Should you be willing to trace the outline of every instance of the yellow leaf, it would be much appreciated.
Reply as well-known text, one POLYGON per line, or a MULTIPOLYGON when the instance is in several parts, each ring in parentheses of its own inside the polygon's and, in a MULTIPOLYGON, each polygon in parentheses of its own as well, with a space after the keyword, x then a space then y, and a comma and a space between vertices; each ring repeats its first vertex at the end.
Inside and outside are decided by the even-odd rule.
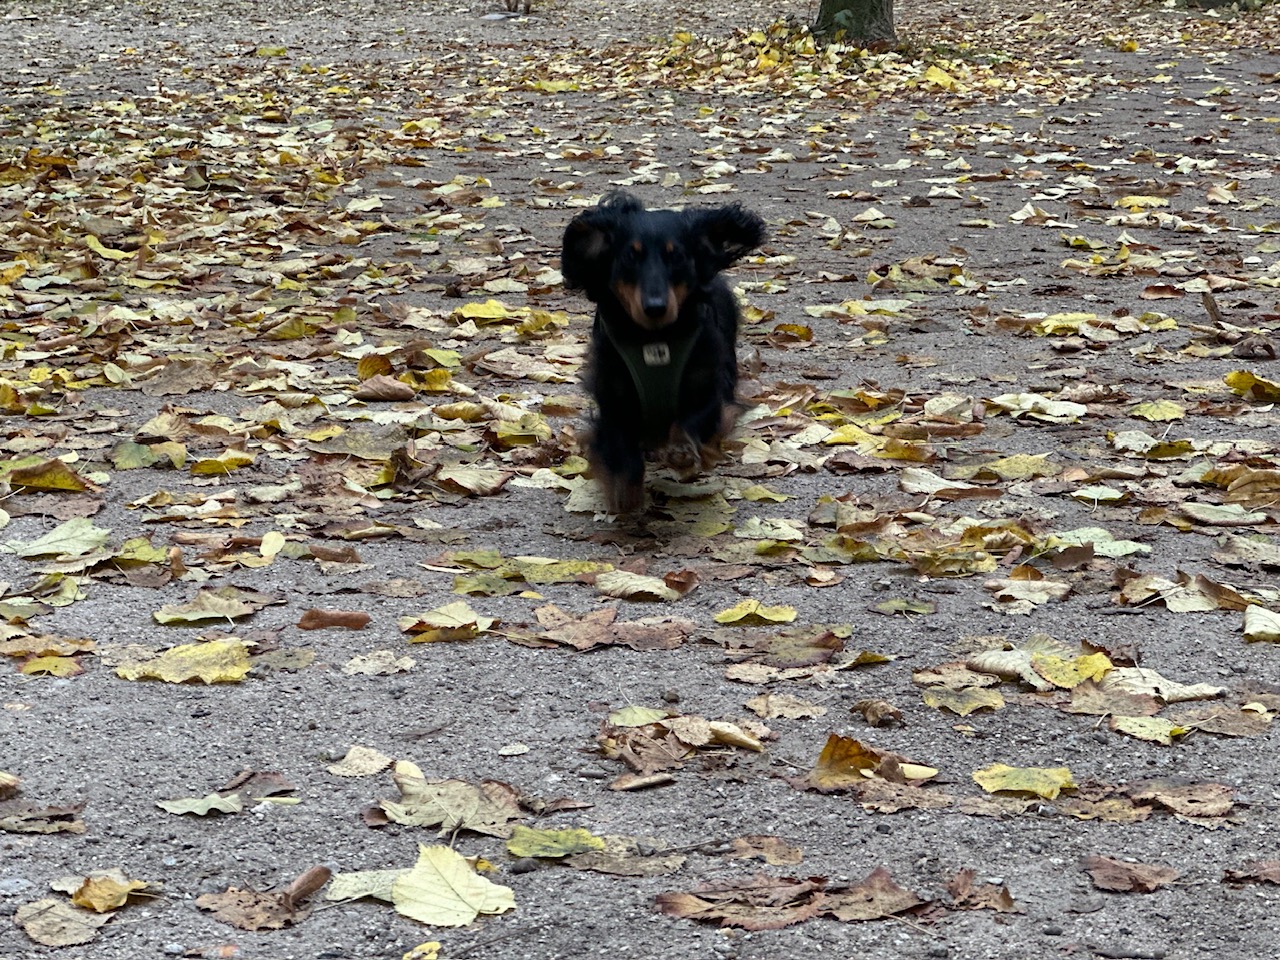
POLYGON ((785 502, 790 496, 772 490, 760 484, 753 484, 743 488, 740 493, 743 499, 753 502, 767 501, 772 502, 785 502))
POLYGON ((479 915, 501 914, 515 908, 514 891, 478 875, 464 857, 447 847, 420 845, 418 862, 412 869, 396 878, 391 890, 393 904, 400 914, 433 926, 458 927, 468 925, 479 915))
POLYGON ((25 675, 34 676, 49 676, 65 678, 82 674, 84 669, 74 657, 49 655, 31 658, 22 663, 19 672, 25 675))
POLYGON ((988 793, 1008 791, 1034 794, 1049 800, 1055 799, 1063 789, 1071 789, 1075 786, 1069 768, 1017 768, 998 763, 973 773, 973 779, 988 793))
POLYGON ((971 687, 958 690, 940 686, 928 688, 922 694, 924 701, 928 706, 947 710, 960 716, 967 716, 981 709, 999 710, 1006 704, 1004 698, 995 690, 971 687))
POLYGON ((1166 422, 1183 418, 1187 412, 1183 406, 1171 400, 1161 400, 1137 404, 1129 412, 1130 416, 1156 422, 1166 422))
POLYGON ((1110 725, 1112 730, 1140 739, 1165 745, 1171 745, 1173 737, 1188 733, 1188 728, 1176 725, 1170 721, 1159 717, 1131 717, 1121 716, 1111 718, 1110 725))
POLYGON ((737 747, 762 753, 764 747, 762 742, 735 724, 723 721, 709 721, 708 725, 711 742, 737 747))
POLYGON ((558 858, 589 851, 605 849, 605 841, 583 828, 549 829, 532 828, 521 825, 514 825, 511 838, 507 842, 507 850, 512 856, 521 857, 558 858))
POLYGON ((80 477, 62 460, 55 458, 15 468, 7 473, 6 478, 13 487, 49 491, 85 492, 88 488, 86 482, 80 477))
POLYGON ((216 457, 201 459, 191 465, 190 472, 197 476, 225 475, 236 469, 250 465, 255 461, 255 454, 233 449, 228 449, 216 457))
POLYGON ((280 553, 286 543, 286 539, 284 535, 278 531, 273 530, 266 533, 262 537, 259 549, 261 556, 268 559, 273 558, 280 553))
POLYGON ((809 776, 810 783, 821 789, 837 789, 864 783, 884 759, 882 754, 866 746, 856 739, 831 734, 809 776))
POLYGON ((495 321, 507 319, 513 317, 513 310, 499 301, 490 298, 483 303, 468 303, 453 311, 452 318, 465 320, 470 319, 481 321, 495 321))
POLYGON ((733 607, 715 614, 714 619, 717 623, 744 626, 752 626, 773 623, 788 623, 796 620, 797 610, 793 607, 784 605, 776 606, 764 606, 757 600, 750 598, 741 601, 733 607))
POLYGON ((144 881, 130 880, 117 872, 113 872, 88 876, 72 896, 72 902, 79 906, 101 913, 123 906, 132 892, 148 888, 148 884, 144 881))
POLYGON ((925 72, 923 79, 927 82, 947 90, 953 90, 957 85, 957 81, 952 76, 935 65, 930 65, 925 72))
POLYGON ((648 708, 637 705, 630 705, 622 709, 611 713, 608 718, 611 725, 622 727, 639 727, 667 719, 670 713, 666 710, 655 708, 648 708))
POLYGON ((1147 195, 1128 195, 1115 201, 1114 206, 1126 208, 1132 212, 1136 212, 1146 209, 1162 208, 1169 206, 1169 201, 1165 198, 1147 195))
POLYGON ((1280 383, 1260 377, 1250 371, 1244 370, 1230 372, 1224 376, 1224 382, 1232 391, 1248 400, 1267 403, 1280 401, 1280 383))
POLYGON ((837 428, 823 441, 826 445, 849 444, 855 445, 859 453, 869 453, 882 447, 886 442, 886 438, 873 435, 855 424, 846 424, 837 428))
POLYGON ((441 944, 436 941, 429 941, 418 945, 403 954, 401 960, 439 960, 439 952, 441 948, 441 944))
POLYGON ((1070 659, 1052 655, 1032 654, 1031 665, 1038 674, 1059 688, 1072 689, 1087 680, 1099 680, 1113 668, 1111 662, 1102 652, 1070 659))
POLYGON ((488 630, 498 623, 497 619, 479 616, 465 601, 457 601, 421 614, 402 617, 398 620, 401 631, 414 634, 409 638, 410 642, 439 642, 471 639, 488 630))
POLYGON ((85 237, 85 245, 94 252, 105 258, 118 261, 132 259, 135 255, 132 253, 106 247, 101 242, 95 235, 90 234, 85 237))
POLYGON ((138 663, 125 663, 116 668, 117 675, 127 680, 156 679, 177 684, 198 678, 207 684, 218 682, 239 682, 251 669, 248 653, 248 644, 236 637, 218 640, 176 646, 151 659, 138 663))

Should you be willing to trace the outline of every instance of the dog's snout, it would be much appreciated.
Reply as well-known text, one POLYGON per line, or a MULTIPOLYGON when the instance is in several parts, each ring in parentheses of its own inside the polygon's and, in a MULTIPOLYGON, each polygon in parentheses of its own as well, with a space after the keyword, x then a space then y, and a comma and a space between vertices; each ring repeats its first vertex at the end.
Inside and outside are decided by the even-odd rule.
POLYGON ((668 313, 669 297, 667 290, 663 290, 659 293, 649 292, 644 296, 642 305, 645 315, 649 318, 655 320, 663 318, 668 313))

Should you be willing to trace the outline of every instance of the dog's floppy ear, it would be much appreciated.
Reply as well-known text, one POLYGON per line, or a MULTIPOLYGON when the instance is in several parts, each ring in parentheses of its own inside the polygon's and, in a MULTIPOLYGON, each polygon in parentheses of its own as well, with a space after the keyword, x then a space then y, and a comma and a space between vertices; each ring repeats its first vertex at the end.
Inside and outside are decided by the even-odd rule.
POLYGON ((639 201, 623 191, 615 191, 607 195, 598 206, 579 214, 567 226, 563 239, 561 261, 561 270, 566 288, 583 290, 592 301, 598 300, 610 280, 615 249, 615 238, 623 217, 644 209, 639 201))
POLYGON ((766 233, 765 224, 759 216, 736 204, 688 213, 688 229, 697 240, 699 270, 705 282, 763 243, 766 233))

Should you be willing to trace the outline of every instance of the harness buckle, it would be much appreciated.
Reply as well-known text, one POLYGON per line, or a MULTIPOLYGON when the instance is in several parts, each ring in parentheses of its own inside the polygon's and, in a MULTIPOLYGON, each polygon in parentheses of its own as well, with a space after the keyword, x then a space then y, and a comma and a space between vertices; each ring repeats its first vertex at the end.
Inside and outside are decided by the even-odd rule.
POLYGON ((655 342, 644 345, 642 349, 642 358, 646 366, 653 367, 664 367, 669 365, 671 361, 671 351, 669 345, 665 342, 655 342))

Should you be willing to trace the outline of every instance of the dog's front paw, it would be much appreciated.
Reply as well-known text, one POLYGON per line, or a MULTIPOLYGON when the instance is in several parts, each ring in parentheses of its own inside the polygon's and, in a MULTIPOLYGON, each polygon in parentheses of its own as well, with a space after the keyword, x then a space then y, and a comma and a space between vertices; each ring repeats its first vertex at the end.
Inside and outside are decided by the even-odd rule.
POLYGON ((599 478, 603 489, 607 511, 612 515, 623 516, 640 512, 644 502, 644 486, 642 481, 630 481, 620 477, 603 475, 599 478))
POLYGON ((686 475, 698 472, 702 465, 702 455, 701 446, 685 431, 673 425, 667 443, 659 453, 660 461, 678 474, 686 475))

